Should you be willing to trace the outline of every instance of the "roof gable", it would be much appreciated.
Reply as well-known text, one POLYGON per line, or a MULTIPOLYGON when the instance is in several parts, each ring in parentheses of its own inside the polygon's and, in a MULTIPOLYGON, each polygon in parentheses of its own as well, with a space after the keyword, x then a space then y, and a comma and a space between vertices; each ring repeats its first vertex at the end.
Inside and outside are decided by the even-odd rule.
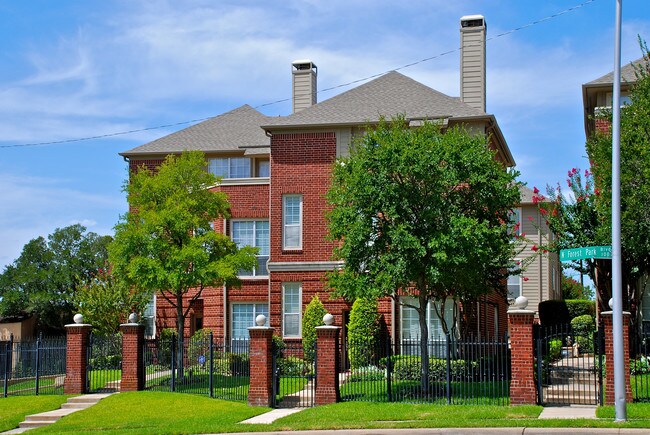
MULTIPOLYGON (((621 83, 635 83, 637 80, 635 72, 635 66, 640 65, 645 62, 644 58, 642 57, 625 65, 621 67, 621 83)), ((590 82, 586 83, 586 86, 605 85, 609 85, 613 84, 614 78, 614 72, 612 71, 590 82)))

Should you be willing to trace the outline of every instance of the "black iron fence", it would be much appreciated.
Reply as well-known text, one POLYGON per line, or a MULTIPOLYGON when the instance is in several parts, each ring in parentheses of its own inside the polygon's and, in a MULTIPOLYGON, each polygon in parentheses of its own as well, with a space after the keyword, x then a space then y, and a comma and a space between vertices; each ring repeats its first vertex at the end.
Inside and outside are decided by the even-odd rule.
POLYGON ((389 340, 368 342, 343 343, 345 347, 343 354, 348 356, 351 368, 341 376, 340 392, 342 401, 363 401, 464 404, 490 404, 509 405, 510 353, 507 337, 490 339, 475 337, 459 338, 448 336, 442 340, 428 341, 426 348, 429 357, 423 357, 424 352, 419 339, 393 343, 389 340))
POLYGON ((585 330, 579 330, 568 325, 536 326, 534 331, 535 355, 535 372, 538 400, 539 404, 558 404, 562 405, 581 404, 591 404, 595 405, 603 403, 603 391, 602 387, 604 358, 604 329, 589 328, 585 330))
POLYGON ((210 397, 228 400, 247 401, 250 382, 249 340, 237 340, 226 343, 215 341, 212 333, 193 337, 184 343, 182 352, 178 352, 176 338, 150 340, 145 343, 143 353, 144 367, 146 380, 144 389, 154 391, 166 391, 206 395, 210 397))
POLYGON ((88 361, 86 384, 86 391, 90 393, 105 393, 119 391, 121 379, 122 355, 122 335, 118 333, 106 335, 91 334, 89 338, 87 362, 88 361))
POLYGON ((282 342, 276 339, 273 350, 273 406, 281 408, 308 407, 313 406, 317 379, 315 368, 317 355, 316 346, 306 350, 300 342, 282 342))
POLYGON ((630 360, 630 382, 634 401, 646 402, 650 402, 650 336, 639 334, 636 338, 637 341, 635 351, 630 360))
POLYGON ((0 341, 0 379, 2 379, 2 397, 16 395, 63 394, 63 386, 66 370, 66 337, 41 337, 26 340, 14 341, 13 336, 7 341, 0 341))

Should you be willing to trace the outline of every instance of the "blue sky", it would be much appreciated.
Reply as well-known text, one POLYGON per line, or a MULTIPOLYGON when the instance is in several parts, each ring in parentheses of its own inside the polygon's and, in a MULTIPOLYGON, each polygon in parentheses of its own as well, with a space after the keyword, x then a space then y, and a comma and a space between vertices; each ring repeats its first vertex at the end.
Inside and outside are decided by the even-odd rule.
MULTIPOLYGON (((125 1, 0 1, 0 96, 0 267, 12 262, 28 240, 78 221, 99 234, 109 234, 127 205, 121 187, 126 175, 126 164, 117 153, 178 130, 180 126, 92 140, 40 146, 12 146, 82 138, 169 124, 217 115, 246 103, 255 106, 291 97, 290 61, 309 57, 319 66, 318 88, 323 89, 384 72, 458 48, 460 16, 481 13, 488 23, 488 38, 584 3, 580 0, 520 1, 413 0, 401 2, 377 0, 287 0, 279 2, 249 0, 125 1)), ((539 187, 565 181, 567 170, 574 166, 585 168, 581 85, 613 69, 614 0, 593 0, 575 11, 487 42, 487 112, 495 114, 525 181, 539 187)), ((459 94, 458 51, 399 71, 452 97, 459 94)), ((623 62, 640 57, 637 35, 650 39, 650 3, 646 0, 623 1, 623 62)), ((261 107, 267 115, 285 115, 291 111, 289 102, 261 107)), ((345 87, 318 94, 319 102, 349 88, 345 87)))

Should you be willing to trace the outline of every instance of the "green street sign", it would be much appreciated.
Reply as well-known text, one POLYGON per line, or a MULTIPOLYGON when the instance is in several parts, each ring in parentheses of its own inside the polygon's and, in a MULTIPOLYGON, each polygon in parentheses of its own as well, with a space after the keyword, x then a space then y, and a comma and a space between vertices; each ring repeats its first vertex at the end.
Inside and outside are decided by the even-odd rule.
POLYGON ((611 259, 612 251, 611 246, 591 246, 589 247, 583 247, 560 250, 560 261, 564 262, 585 259, 611 259))

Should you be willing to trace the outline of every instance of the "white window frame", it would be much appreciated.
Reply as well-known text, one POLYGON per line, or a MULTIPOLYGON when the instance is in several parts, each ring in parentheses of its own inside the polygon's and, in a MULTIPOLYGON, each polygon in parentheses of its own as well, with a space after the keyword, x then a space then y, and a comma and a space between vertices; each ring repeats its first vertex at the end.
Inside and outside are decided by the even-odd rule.
MULTIPOLYGON (((508 275, 506 286, 507 286, 507 296, 508 300, 514 300, 519 296, 523 295, 523 279, 521 274, 516 275, 508 275), (517 279, 519 288, 519 294, 511 298, 510 285, 510 279, 517 279)), ((518 269, 521 263, 521 259, 514 259, 514 260, 516 266, 512 269, 518 269)))
POLYGON ((235 306, 248 305, 253 305, 253 318, 250 327, 256 326, 255 323, 255 318, 260 314, 265 314, 263 313, 258 313, 257 308, 259 306, 266 306, 266 310, 267 324, 270 324, 269 320, 269 316, 270 310, 267 302, 263 301, 243 301, 241 302, 232 302, 230 305, 230 316, 229 320, 230 338, 231 342, 238 341, 249 340, 249 337, 244 339, 240 338, 235 338, 234 335, 235 328, 234 327, 234 311, 235 306))
POLYGON ((303 217, 303 194, 287 194, 282 196, 282 246, 283 250, 302 250, 303 217), (298 224, 287 224, 287 199, 299 198, 299 220, 298 224), (299 241, 297 245, 287 245, 287 228, 298 228, 298 237, 299 241))
MULTIPOLYGON (((255 244, 257 241, 257 222, 266 222, 268 226, 269 236, 268 242, 267 246, 269 251, 267 254, 260 254, 256 255, 256 258, 267 257, 267 262, 270 257, 270 223, 268 219, 234 219, 230 221, 230 236, 231 240, 234 240, 233 236, 235 223, 242 222, 254 222, 253 229, 253 239, 255 244)), ((243 274, 239 270, 238 276, 242 278, 248 279, 253 278, 269 278, 268 270, 265 265, 263 272, 258 274, 257 266, 253 268, 252 274, 248 275, 243 274)), ((252 247, 258 247, 257 245, 252 247)))
POLYGON ((253 178, 252 175, 253 167, 254 163, 250 157, 235 156, 233 157, 214 157, 208 159, 208 171, 214 175, 221 177, 224 179, 232 179, 253 178), (248 175, 245 177, 232 177, 232 166, 233 160, 248 160, 248 175), (222 160, 227 162, 228 173, 224 175, 217 174, 211 170, 212 161, 222 160))
MULTIPOLYGON (((427 321, 429 326, 428 330, 429 334, 428 342, 444 340, 445 337, 441 327, 441 322, 432 306, 433 301, 429 300, 427 306, 427 321), (432 327, 434 323, 434 320, 440 325, 435 332, 432 327)), ((453 321, 453 316, 454 304, 453 299, 447 298, 445 305, 445 311, 444 315, 448 323, 448 326, 451 328, 456 325, 451 324, 453 321)), ((416 313, 418 311, 413 308, 400 303, 400 335, 403 341, 410 340, 414 340, 414 338, 404 338, 404 310, 412 310, 416 313)), ((410 297, 403 297, 402 300, 413 305, 417 304, 416 298, 410 297)), ((419 318, 418 320, 418 334, 419 332, 419 318)))
MULTIPOLYGON (((151 330, 152 334, 150 335, 144 335, 148 338, 156 338, 156 319, 157 301, 157 297, 155 293, 152 296, 151 305, 152 303, 152 316, 145 316, 145 312, 143 310, 142 320, 146 322, 151 317, 152 326, 151 330)), ((145 325, 145 333, 146 331, 146 323, 145 325)), ((149 305, 149 303, 146 304, 149 305)))
POLYGON ((302 338, 302 284, 299 282, 286 282, 282 284, 282 334, 284 338, 302 338), (286 294, 288 289, 298 291, 298 312, 287 312, 286 299, 286 294), (288 333, 286 330, 287 320, 286 322, 287 316, 297 316, 298 332, 296 333, 288 333))

